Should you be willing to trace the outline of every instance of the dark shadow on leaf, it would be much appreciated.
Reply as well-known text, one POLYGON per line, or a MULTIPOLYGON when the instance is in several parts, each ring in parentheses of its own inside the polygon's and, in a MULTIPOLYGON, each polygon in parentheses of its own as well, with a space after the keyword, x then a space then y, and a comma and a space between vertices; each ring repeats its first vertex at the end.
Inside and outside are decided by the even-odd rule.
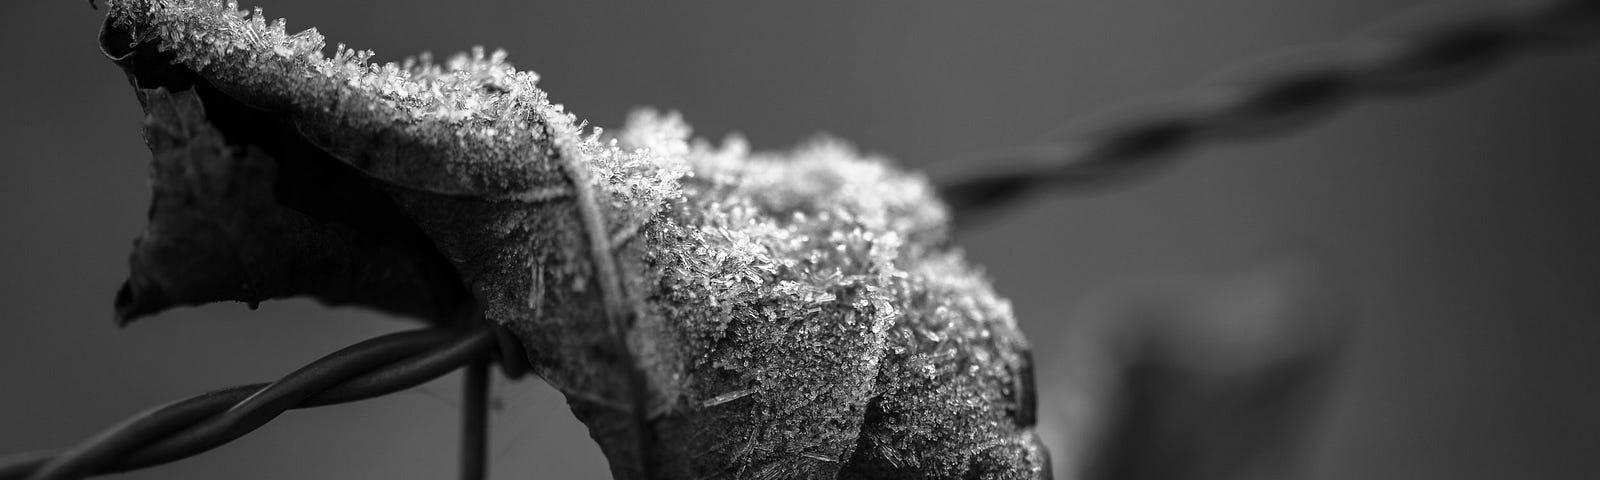
POLYGON ((331 305, 356 305, 437 322, 453 317, 471 298, 458 273, 416 223, 372 180, 308 142, 280 115, 252 108, 226 95, 149 42, 135 44, 127 32, 107 22, 101 36, 103 52, 126 71, 147 113, 145 137, 154 155, 151 173, 152 199, 147 230, 135 243, 130 275, 116 298, 117 319, 124 322, 175 307, 230 300, 254 303, 268 299, 307 296, 331 305))

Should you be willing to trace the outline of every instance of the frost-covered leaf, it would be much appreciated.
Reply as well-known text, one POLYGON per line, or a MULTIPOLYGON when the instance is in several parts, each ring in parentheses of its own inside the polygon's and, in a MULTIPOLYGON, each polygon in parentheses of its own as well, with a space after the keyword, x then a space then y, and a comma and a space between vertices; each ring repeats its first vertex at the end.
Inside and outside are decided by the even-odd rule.
POLYGON ((159 278, 162 290, 133 288, 130 295, 140 314, 178 304, 305 295, 440 320, 477 312, 510 328, 523 343, 535 372, 565 394, 574 413, 589 427, 619 478, 1036 478, 1049 473, 1033 430, 1031 365, 1010 308, 946 238, 947 215, 926 182, 836 140, 818 140, 787 153, 753 153, 737 138, 716 146, 694 139, 678 115, 641 112, 615 133, 583 126, 537 87, 538 75, 513 69, 500 53, 471 52, 436 64, 426 56, 393 65, 368 64, 371 53, 338 47, 328 56, 316 31, 287 34, 282 23, 216 0, 112 1, 103 43, 145 98, 158 170, 151 228, 135 255, 133 278, 159 278), (239 253, 233 264, 140 254, 157 244, 176 251, 239 253), (178 302, 140 293, 184 289, 206 292, 178 302), (346 255, 387 275, 332 264, 328 256, 346 255), (219 175, 163 175, 160 167, 171 163, 219 175), (282 288, 266 291, 254 283, 279 278, 282 288), (211 192, 192 205, 185 192, 211 192), (185 135, 161 135, 175 121, 185 135), (316 235, 347 235, 346 245, 316 235), (176 151, 207 153, 167 160, 176 151))

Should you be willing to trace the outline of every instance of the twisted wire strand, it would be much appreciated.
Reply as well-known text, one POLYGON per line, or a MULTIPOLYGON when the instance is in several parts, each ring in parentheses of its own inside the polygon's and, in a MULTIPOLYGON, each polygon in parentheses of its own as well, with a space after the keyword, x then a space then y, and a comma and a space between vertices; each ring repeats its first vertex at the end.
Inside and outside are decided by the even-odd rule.
MULTIPOLYGON (((35 480, 81 478, 89 475, 118 472, 157 465, 199 454, 245 435, 289 409, 314 407, 363 400, 411 388, 472 363, 487 364, 496 345, 496 333, 490 327, 467 330, 436 328, 387 335, 364 341, 330 354, 274 382, 224 388, 148 410, 107 429, 72 448, 57 452, 29 452, 0 459, 0 480, 26 479, 35 480)), ((470 403, 464 416, 482 415, 470 403)), ((480 389, 484 383, 468 382, 480 389)))
MULTIPOLYGON (((1269 136, 1307 125, 1329 114, 1335 107, 1359 98, 1427 92, 1468 79, 1514 51, 1582 44, 1593 40, 1600 25, 1600 2, 1589 0, 1559 0, 1533 6, 1452 19, 1396 37, 1354 40, 1327 51, 1289 51, 1285 54, 1271 54, 1228 70, 1263 71, 1242 82, 1161 97, 1158 110, 1132 119, 1104 124, 1076 137, 1033 145, 942 162, 929 170, 940 195, 950 205, 958 226, 971 223, 985 212, 1014 203, 1028 194, 1047 188, 1101 186, 1138 178, 1166 164, 1162 161, 1178 150, 1206 140, 1229 140, 1269 136)), ((1141 109, 1151 110, 1147 104, 1112 108, 1112 112, 1141 109)), ((1407 13, 1392 18, 1418 17, 1407 13)))

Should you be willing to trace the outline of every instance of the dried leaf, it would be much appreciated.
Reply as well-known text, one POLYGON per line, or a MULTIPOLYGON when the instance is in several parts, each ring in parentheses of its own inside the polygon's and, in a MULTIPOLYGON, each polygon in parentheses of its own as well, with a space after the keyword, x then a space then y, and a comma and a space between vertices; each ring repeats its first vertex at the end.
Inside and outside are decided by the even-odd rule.
POLYGON ((946 238, 947 215, 925 180, 861 155, 840 141, 819 140, 790 153, 752 153, 737 138, 717 147, 689 139, 689 128, 676 116, 642 111, 615 135, 586 129, 536 87, 537 74, 513 69, 499 52, 456 56, 439 66, 425 57, 400 64, 368 65, 370 54, 338 47, 329 58, 316 31, 286 34, 281 23, 218 1, 113 1, 102 41, 145 99, 157 169, 152 225, 137 250, 127 303, 131 316, 182 304, 306 295, 440 321, 474 311, 509 327, 523 343, 535 372, 565 394, 621 478, 1037 478, 1048 475, 1047 457, 1033 431, 1031 365, 1010 308, 946 238), (235 261, 189 261, 174 253, 190 251, 235 261))

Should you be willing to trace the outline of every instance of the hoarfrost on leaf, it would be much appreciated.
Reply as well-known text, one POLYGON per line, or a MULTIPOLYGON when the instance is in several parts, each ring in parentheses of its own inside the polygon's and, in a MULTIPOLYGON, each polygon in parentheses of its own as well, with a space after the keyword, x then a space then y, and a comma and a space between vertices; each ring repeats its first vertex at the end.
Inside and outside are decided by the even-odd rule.
MULTIPOLYGON (((373 52, 337 45, 327 57, 316 29, 286 35, 286 23, 215 0, 112 1, 102 46, 128 73, 150 109, 166 108, 151 89, 180 90, 214 114, 199 117, 237 147, 261 153, 297 184, 263 186, 272 175, 238 174, 238 182, 308 195, 250 197, 251 206, 290 218, 313 217, 306 231, 321 232, 383 212, 389 222, 354 229, 382 240, 392 231, 410 232, 368 278, 326 277, 394 295, 338 297, 285 273, 283 289, 266 292, 226 291, 189 302, 310 295, 443 321, 464 314, 480 314, 511 329, 523 343, 535 372, 568 396, 573 412, 590 428, 619 478, 701 478, 721 475, 817 478, 895 475, 935 478, 1036 478, 1044 471, 1044 453, 1010 389, 1024 369, 1026 345, 1007 305, 948 240, 948 214, 925 179, 833 138, 819 138, 787 152, 755 152, 738 136, 716 145, 697 139, 679 114, 639 109, 620 130, 590 127, 538 89, 538 75, 511 67, 504 52, 476 48, 438 63, 428 53, 396 63, 370 64, 373 52), (343 202, 320 177, 348 180, 346 191, 368 192, 362 203, 343 202), (396 285, 392 264, 441 282, 396 285), (394 304, 398 292, 420 304, 394 304)), ((214 211, 242 231, 257 227, 222 198, 214 211)), ((166 297, 132 295, 142 314, 174 306, 166 297)), ((170 224, 186 212, 153 210, 152 226, 170 224)), ((157 188, 182 188, 203 178, 158 178, 157 188)), ((164 270, 163 260, 135 264, 135 276, 164 270)), ((226 271, 216 285, 239 285, 239 272, 226 271)), ((201 288, 174 274, 168 289, 201 288)), ((181 227, 160 238, 201 238, 181 227)), ((259 255, 246 262, 305 261, 259 255)))

